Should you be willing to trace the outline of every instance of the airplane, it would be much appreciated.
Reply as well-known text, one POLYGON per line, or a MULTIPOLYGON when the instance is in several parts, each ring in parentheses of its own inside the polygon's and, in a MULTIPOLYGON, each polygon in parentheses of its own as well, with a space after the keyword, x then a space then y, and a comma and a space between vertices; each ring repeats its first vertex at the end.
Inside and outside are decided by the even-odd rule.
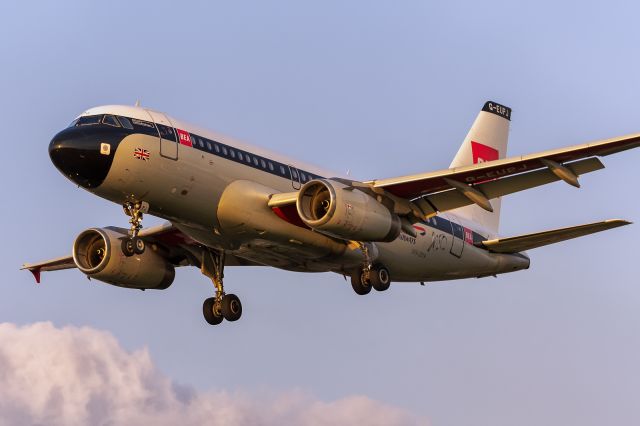
POLYGON ((268 266, 296 272, 333 272, 349 277, 353 291, 359 295, 388 290, 392 281, 420 283, 476 277, 481 278, 530 268, 528 250, 632 223, 617 219, 505 238, 498 236, 501 196, 559 181, 579 188, 578 176, 605 168, 599 158, 640 146, 640 133, 517 157, 506 158, 511 108, 489 100, 482 108, 448 169, 398 177, 360 181, 275 154, 141 106, 112 105, 89 108, 53 137, 48 147, 51 161, 65 177, 91 193, 123 206, 124 212, 129 218, 129 228, 112 226, 90 228, 77 235, 70 255, 43 262, 22 265, 40 282, 40 272, 76 268, 89 277, 115 286, 143 290, 168 288, 174 280, 176 266, 195 266, 214 283, 215 294, 203 302, 203 317, 211 326, 241 318, 242 304, 238 296, 224 291, 223 279, 225 266, 268 266), (168 220, 162 225, 143 229, 143 214, 149 214, 168 220))

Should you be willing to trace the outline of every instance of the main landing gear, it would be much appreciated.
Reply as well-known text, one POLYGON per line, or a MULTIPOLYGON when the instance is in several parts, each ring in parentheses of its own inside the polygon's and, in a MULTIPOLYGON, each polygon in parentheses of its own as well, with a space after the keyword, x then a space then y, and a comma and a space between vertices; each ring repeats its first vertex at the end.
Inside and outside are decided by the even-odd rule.
POLYGON ((369 254, 368 248, 365 243, 360 243, 360 247, 363 253, 365 259, 363 266, 353 273, 351 277, 351 282, 354 292, 359 295, 367 295, 371 290, 373 288, 378 291, 385 291, 390 287, 391 281, 389 272, 387 268, 380 264, 372 264, 369 254))
POLYGON ((209 250, 203 250, 203 254, 201 268, 203 274, 212 279, 213 283, 216 288, 216 295, 205 300, 203 304, 203 314, 206 321, 212 325, 218 325, 225 319, 228 321, 236 321, 242 316, 242 306, 239 298, 233 294, 225 294, 223 284, 224 256, 224 252, 220 252, 209 250))
POLYGON ((124 239, 122 242, 122 251, 125 256, 129 257, 135 254, 142 254, 145 249, 145 241, 138 237, 138 234, 142 226, 143 213, 148 211, 148 204, 145 202, 126 202, 123 206, 125 214, 131 217, 129 221, 131 226, 129 232, 129 238, 124 239))

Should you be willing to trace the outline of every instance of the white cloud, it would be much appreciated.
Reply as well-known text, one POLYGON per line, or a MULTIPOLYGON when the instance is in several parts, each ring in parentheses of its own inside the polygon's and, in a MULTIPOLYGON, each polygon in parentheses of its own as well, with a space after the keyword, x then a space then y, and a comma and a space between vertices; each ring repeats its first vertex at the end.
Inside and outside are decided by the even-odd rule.
POLYGON ((66 327, 58 328, 47 322, 23 326, 6 323, 0 323, 0 425, 139 425, 143 424, 166 425, 297 425, 308 426, 343 425, 413 425, 427 422, 398 408, 375 401, 365 396, 356 395, 330 402, 321 401, 304 392, 294 391, 273 395, 223 391, 199 392, 187 387, 177 385, 157 370, 146 349, 130 352, 123 349, 111 334, 91 328, 66 327))

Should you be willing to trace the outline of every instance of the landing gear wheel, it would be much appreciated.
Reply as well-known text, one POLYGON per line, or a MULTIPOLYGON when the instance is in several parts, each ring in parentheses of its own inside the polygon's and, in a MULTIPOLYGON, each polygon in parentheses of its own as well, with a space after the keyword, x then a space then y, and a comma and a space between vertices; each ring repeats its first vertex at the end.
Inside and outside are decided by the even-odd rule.
POLYGON ((140 254, 144 253, 146 245, 144 241, 137 237, 132 238, 127 238, 123 240, 121 248, 123 253, 126 257, 130 257, 136 254, 140 255, 140 254))
POLYGON ((140 255, 140 254, 144 253, 146 247, 145 244, 144 240, 138 237, 133 237, 135 238, 132 238, 134 246, 134 251, 135 253, 140 255))
POLYGON ((228 294, 223 297, 222 302, 222 314, 226 320, 231 322, 236 321, 241 317, 242 313, 242 306, 240 300, 236 295, 232 294, 228 294))
POLYGON ((135 243, 131 238, 127 238, 122 241, 122 243, 121 248, 123 253, 126 257, 130 257, 134 255, 136 253, 135 249, 136 249, 135 243))
POLYGON ((220 304, 216 302, 216 298, 212 297, 205 300, 203 304, 203 314, 206 321, 208 323, 211 325, 217 325, 221 323, 224 318, 222 314, 220 304))
POLYGON ((379 291, 383 291, 387 290, 390 286, 391 282, 389 272, 384 266, 379 265, 373 268, 370 273, 371 281, 371 285, 375 290, 379 291))
MULTIPOLYGON (((365 295, 370 292, 372 287, 371 283, 370 278, 364 270, 360 270, 356 272, 351 276, 351 281, 352 287, 355 293, 359 295, 365 295)), ((373 271, 370 271, 369 274, 373 273, 373 271)))

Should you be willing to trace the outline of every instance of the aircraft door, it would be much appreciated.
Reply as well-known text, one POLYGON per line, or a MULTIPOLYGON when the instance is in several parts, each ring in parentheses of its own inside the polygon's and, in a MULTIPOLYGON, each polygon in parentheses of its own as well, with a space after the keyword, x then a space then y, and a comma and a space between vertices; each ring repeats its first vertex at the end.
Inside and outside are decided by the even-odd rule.
POLYGON ((454 221, 455 220, 449 219, 452 229, 452 245, 450 251, 451 254, 459 258, 461 258, 464 247, 464 237, 465 239, 464 231, 465 233, 464 227, 454 221))
POLYGON ((301 187, 300 174, 299 170, 291 165, 289 165, 290 173, 291 177, 292 185, 294 189, 299 190, 301 187))
POLYGON ((177 160, 178 158, 178 142, 174 127, 168 117, 164 114, 156 111, 146 110, 149 114, 159 130, 160 155, 166 158, 177 160))

